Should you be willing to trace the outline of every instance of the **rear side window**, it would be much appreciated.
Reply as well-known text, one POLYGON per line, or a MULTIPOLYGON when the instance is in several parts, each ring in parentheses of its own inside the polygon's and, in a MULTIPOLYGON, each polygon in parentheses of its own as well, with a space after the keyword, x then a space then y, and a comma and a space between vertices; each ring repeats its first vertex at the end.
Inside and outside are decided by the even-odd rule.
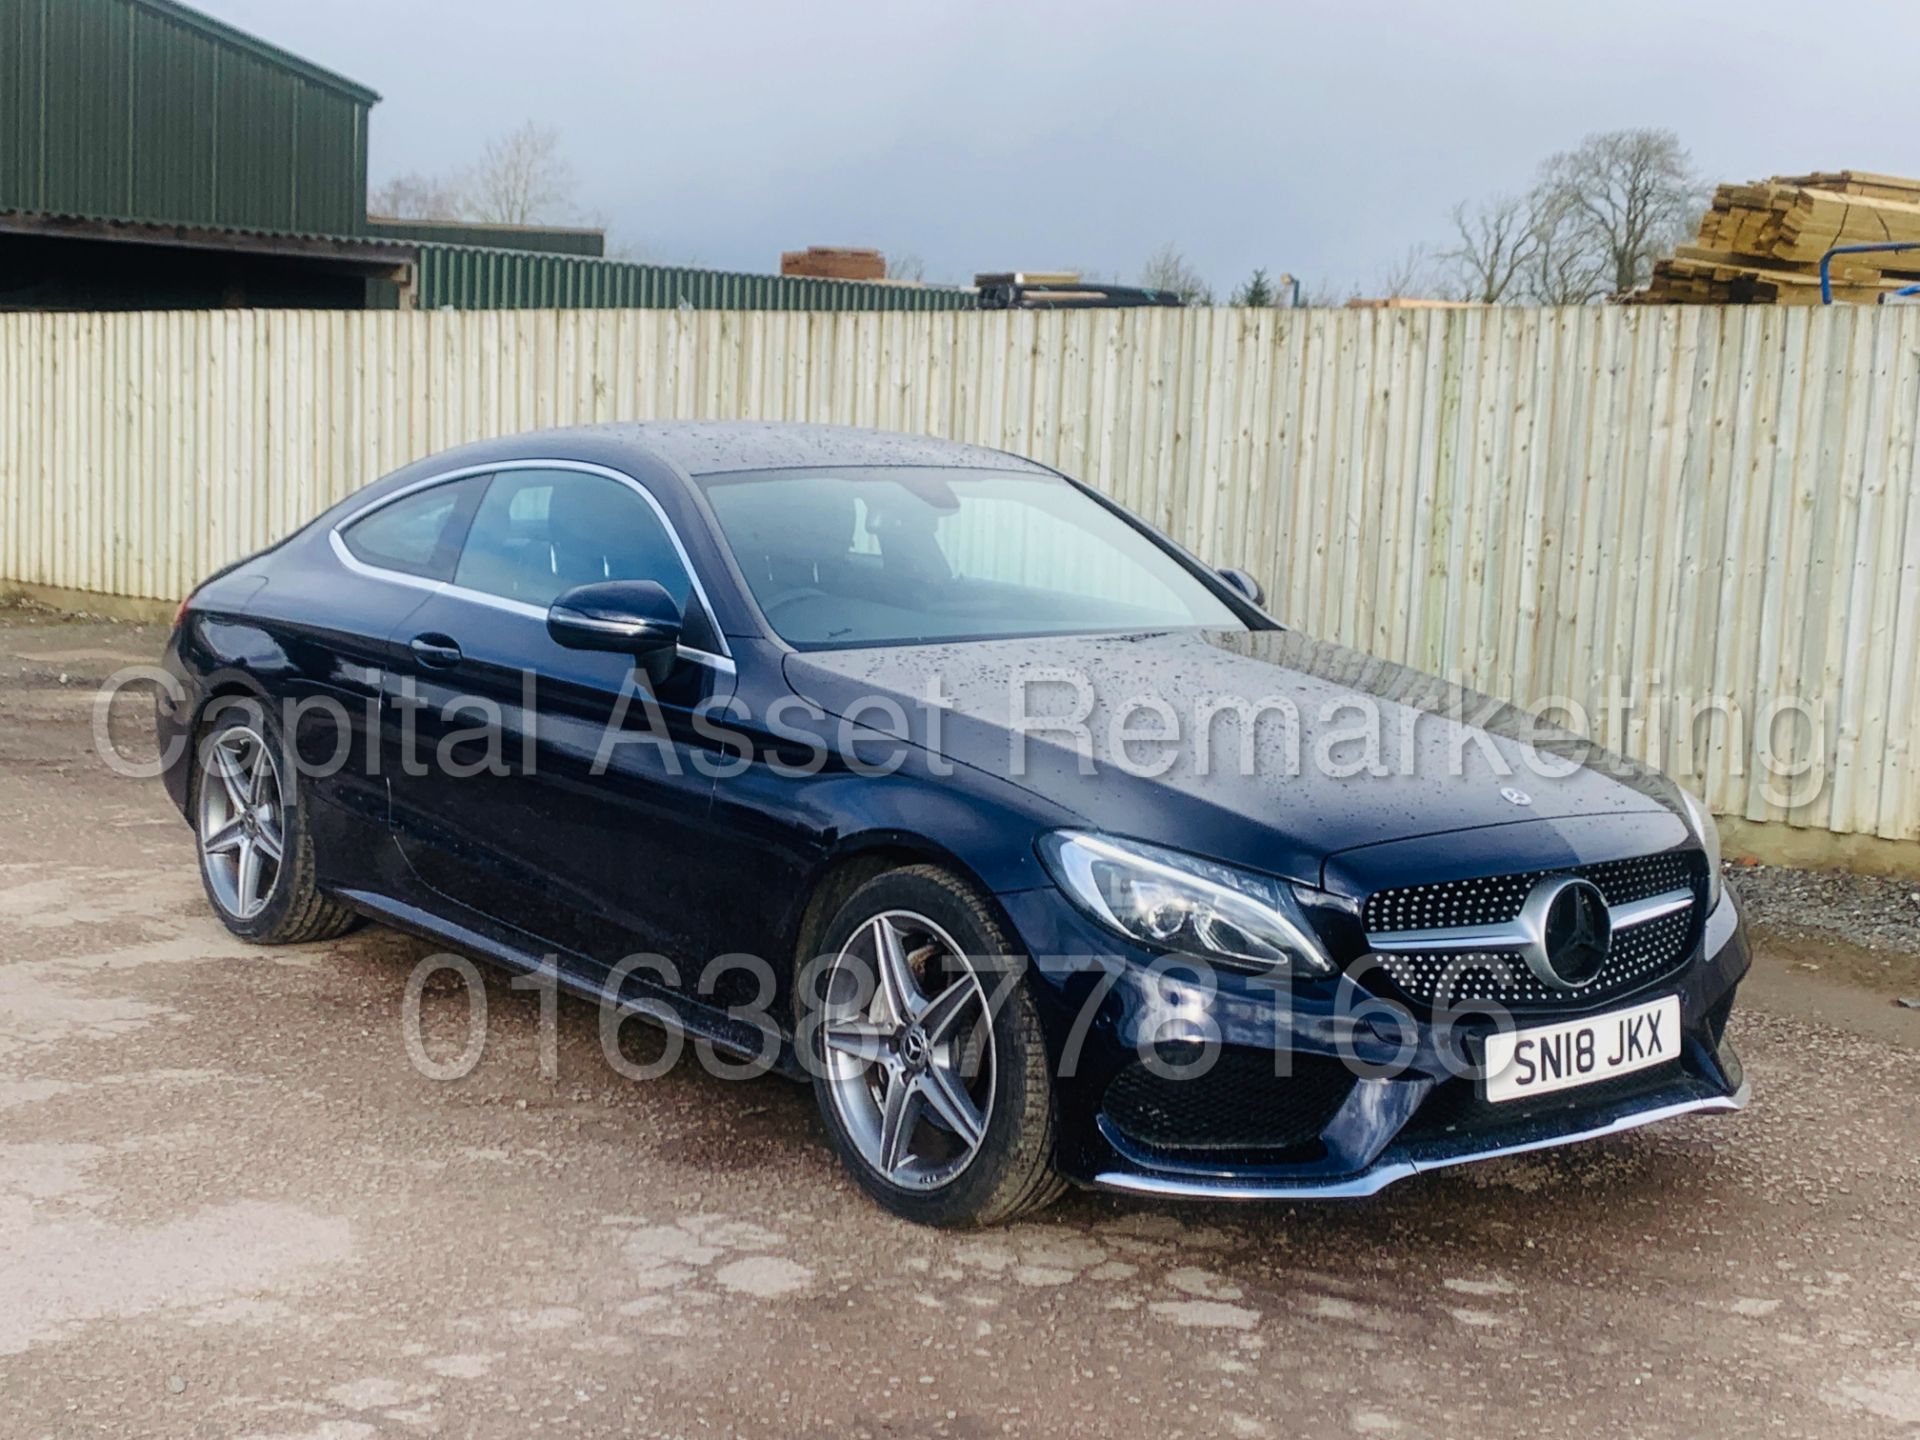
POLYGON ((434 486, 385 505, 341 530, 341 537, 350 553, 367 565, 437 580, 451 579, 464 533, 485 476, 469 478, 434 486))

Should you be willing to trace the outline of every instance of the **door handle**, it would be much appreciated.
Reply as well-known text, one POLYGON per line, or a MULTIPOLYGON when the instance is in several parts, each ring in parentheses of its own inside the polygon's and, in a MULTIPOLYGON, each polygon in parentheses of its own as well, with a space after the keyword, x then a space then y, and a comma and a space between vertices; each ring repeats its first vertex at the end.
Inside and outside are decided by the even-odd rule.
POLYGON ((428 633, 414 637, 408 647, 422 665, 434 668, 450 668, 459 664, 463 657, 460 647, 447 635, 436 633, 428 633))

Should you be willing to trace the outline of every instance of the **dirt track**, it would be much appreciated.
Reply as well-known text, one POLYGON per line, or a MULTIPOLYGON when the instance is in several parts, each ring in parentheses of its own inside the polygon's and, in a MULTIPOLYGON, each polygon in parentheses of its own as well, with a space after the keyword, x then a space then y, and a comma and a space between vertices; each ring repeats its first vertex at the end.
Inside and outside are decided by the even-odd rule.
MULTIPOLYGON (((92 756, 92 686, 117 665, 154 656, 157 631, 0 610, 0 1435, 729 1435, 1085 1434, 1142 1435, 1912 1434, 1920 1430, 1920 1015, 1890 1002, 1920 992, 1920 956, 1768 937, 1736 1027, 1758 1098, 1743 1116, 1680 1121, 1595 1146, 1417 1179, 1369 1202, 1263 1208, 1176 1208, 1077 1194, 1035 1224, 968 1237, 927 1233, 883 1217, 840 1176, 823 1147, 809 1093, 778 1079, 728 1084, 687 1063, 648 1084, 618 1079, 602 1060, 594 1011, 560 1003, 555 1078, 542 1077, 538 998, 490 976, 485 1058, 466 1080, 435 1083, 408 1064, 400 1018, 408 972, 429 948, 376 929, 327 945, 264 953, 232 942, 204 908, 188 833, 156 785, 116 778, 92 756)), ((435 983, 422 1010, 434 1055, 458 1050, 467 1018, 464 991, 435 983)), ((131 710, 119 732, 134 751, 146 732, 131 710)))

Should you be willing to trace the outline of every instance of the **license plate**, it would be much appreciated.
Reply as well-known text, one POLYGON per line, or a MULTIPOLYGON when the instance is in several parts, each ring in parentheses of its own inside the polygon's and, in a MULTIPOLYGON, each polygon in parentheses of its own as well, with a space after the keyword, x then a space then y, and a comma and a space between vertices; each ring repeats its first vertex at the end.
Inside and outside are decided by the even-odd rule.
POLYGON ((1486 1036, 1486 1099, 1493 1103, 1510 1102, 1595 1083, 1677 1059, 1680 1054, 1680 1000, 1673 995, 1654 1002, 1577 1021, 1486 1036))

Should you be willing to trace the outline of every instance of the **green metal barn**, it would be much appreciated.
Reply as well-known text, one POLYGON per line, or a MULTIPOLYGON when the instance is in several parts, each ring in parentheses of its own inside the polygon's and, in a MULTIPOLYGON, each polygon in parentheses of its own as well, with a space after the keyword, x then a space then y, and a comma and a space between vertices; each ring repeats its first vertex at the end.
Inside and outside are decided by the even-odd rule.
POLYGON ((0 309, 146 309, 223 307, 436 308, 657 307, 870 310, 972 309, 973 291, 742 274, 606 260, 599 231, 370 218, 366 210, 369 114, 380 98, 373 90, 170 0, 0 0, 0 309))

